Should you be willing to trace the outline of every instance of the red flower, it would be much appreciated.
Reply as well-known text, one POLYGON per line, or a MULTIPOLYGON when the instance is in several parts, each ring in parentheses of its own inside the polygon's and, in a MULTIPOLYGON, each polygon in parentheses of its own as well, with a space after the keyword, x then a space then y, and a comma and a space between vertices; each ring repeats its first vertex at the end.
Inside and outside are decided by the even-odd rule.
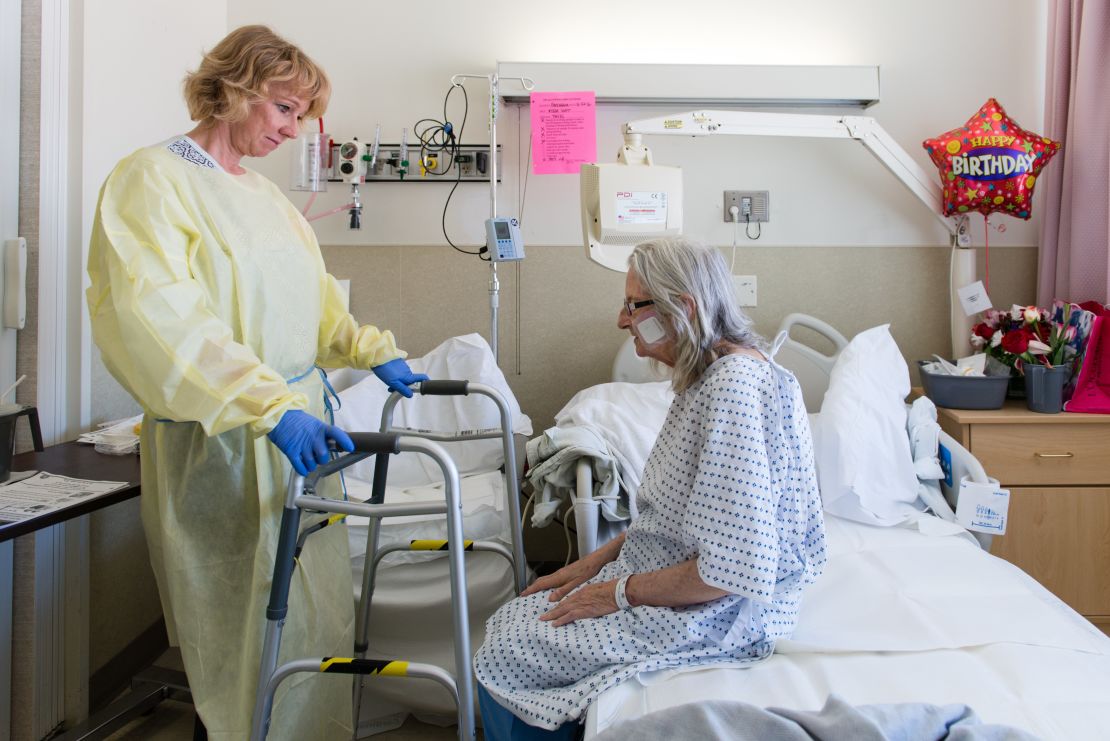
POLYGON ((973 335, 979 336, 985 340, 990 340, 994 334, 996 330, 992 327, 985 323, 979 323, 972 328, 973 335))
POLYGON ((1007 352, 1017 355, 1024 353, 1027 350, 1030 340, 1034 338, 1034 334, 1027 327, 1023 327, 1017 330, 1008 332, 1003 335, 1001 342, 1001 347, 1007 352))

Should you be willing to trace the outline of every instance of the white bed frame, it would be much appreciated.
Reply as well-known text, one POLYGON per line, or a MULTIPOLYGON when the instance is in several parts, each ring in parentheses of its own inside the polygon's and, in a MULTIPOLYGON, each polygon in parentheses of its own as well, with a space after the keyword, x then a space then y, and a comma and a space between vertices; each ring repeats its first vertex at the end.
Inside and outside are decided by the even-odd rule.
MULTIPOLYGON (((811 413, 819 412, 838 353, 848 344, 848 340, 834 328, 822 320, 800 313, 793 313, 784 318, 777 334, 785 331, 788 335, 775 356, 776 361, 793 372, 801 385, 805 407, 811 413), (832 346, 832 352, 824 352, 795 338, 791 333, 798 329, 809 330, 832 346)), ((576 490, 572 493, 579 557, 587 555, 624 530, 626 523, 615 523, 600 517, 600 503, 592 497, 594 485, 589 459, 583 458, 576 465, 576 490)), ((959 482, 966 476, 969 482, 988 483, 989 479, 979 461, 955 439, 941 430, 938 443, 950 453, 951 465, 940 485, 946 500, 954 511, 959 494, 959 482)), ((614 363, 613 380, 628 382, 654 382, 662 379, 659 368, 636 355, 631 336, 619 350, 614 363)), ((976 539, 985 550, 989 550, 991 536, 975 532, 976 539)))

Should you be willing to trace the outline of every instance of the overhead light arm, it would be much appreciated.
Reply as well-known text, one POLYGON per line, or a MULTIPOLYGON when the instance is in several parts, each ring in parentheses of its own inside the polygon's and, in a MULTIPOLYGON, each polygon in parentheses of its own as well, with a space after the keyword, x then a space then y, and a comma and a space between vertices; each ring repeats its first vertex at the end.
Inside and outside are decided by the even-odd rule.
POLYGON ((950 235, 953 251, 950 269, 950 326, 953 357, 960 357, 967 351, 972 321, 960 308, 957 290, 975 281, 976 270, 975 250, 971 246, 967 214, 949 218, 943 215, 941 188, 872 117, 706 110, 627 122, 623 127, 625 143, 620 154, 620 159, 633 163, 628 158, 645 157, 636 164, 650 164, 650 153, 641 143, 642 135, 699 136, 724 135, 773 136, 842 139, 853 139, 863 144, 943 225, 950 235))
POLYGON ((800 137, 813 138, 854 139, 861 143, 906 187, 920 200, 941 223, 960 247, 970 247, 965 215, 956 218, 943 216, 941 188, 872 117, 732 111, 694 111, 675 115, 637 120, 623 124, 625 142, 622 155, 628 150, 646 149, 640 143, 642 135, 699 136, 723 135, 800 137))

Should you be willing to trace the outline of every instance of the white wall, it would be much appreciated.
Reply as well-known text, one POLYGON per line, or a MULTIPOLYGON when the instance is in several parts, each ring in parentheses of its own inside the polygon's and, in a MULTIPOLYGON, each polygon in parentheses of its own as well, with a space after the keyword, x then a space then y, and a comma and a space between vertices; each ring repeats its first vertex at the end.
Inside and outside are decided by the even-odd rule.
MULTIPOLYGON (((265 22, 305 48, 330 72, 335 88, 326 123, 332 134, 369 136, 380 122, 387 142, 421 117, 441 117, 443 98, 454 72, 491 73, 498 60, 771 64, 872 64, 881 67, 881 102, 868 110, 927 172, 933 169, 920 145, 923 140, 964 123, 989 96, 1001 101, 1015 120, 1034 131, 1042 128, 1046 13, 1044 0, 937 0, 928 4, 874 0, 795 0, 773 4, 744 0, 694 0, 684 3, 644 0, 634 6, 567 0, 556 6, 507 0, 456 2, 449 11, 422 15, 406 5, 337 0, 202 0, 183 12, 177 3, 118 0, 85 8, 82 182, 83 244, 87 239, 98 188, 114 162, 134 149, 189 128, 180 93, 180 79, 230 27, 265 22)), ((845 142, 732 138, 688 140, 657 137, 649 141, 658 162, 685 166, 687 233, 726 246, 735 234, 720 218, 723 188, 769 189, 773 213, 756 247, 943 247, 947 236, 930 214, 857 144, 845 142)), ((321 243, 329 245, 445 245, 438 225, 449 184, 378 184, 364 186, 364 229, 351 232, 341 216, 315 223, 321 243)), ((524 216, 526 243, 564 247, 570 260, 581 252, 576 176, 529 176, 524 216)), ((522 190, 528 132, 527 107, 507 106, 498 133, 505 155, 500 200, 502 214, 516 214, 522 190)), ((462 184, 453 199, 446 223, 457 243, 477 244, 488 209, 488 191, 484 184, 462 184)), ((133 407, 95 358, 90 361, 94 421, 130 412, 133 407)), ((608 160, 617 149, 619 122, 664 111, 606 105, 598 113, 599 158, 608 160)), ((1038 212, 1030 223, 995 215, 1008 231, 991 233, 992 247, 1036 245, 1038 212)), ((470 81, 470 111, 465 140, 487 142, 485 85, 470 81)), ((284 186, 288 183, 289 148, 252 165, 284 186)), ((345 203, 348 192, 335 186, 317 200, 316 210, 345 203)), ((407 307, 421 300, 419 287, 398 299, 407 307)), ((982 245, 982 222, 973 216, 973 241, 982 245)), ((873 280, 893 279, 877 259, 873 280)), ((835 301, 846 288, 829 286, 828 301, 835 301)), ((450 116, 458 123, 457 95, 450 116)), ((485 295, 484 278, 473 292, 485 295)))
MULTIPOLYGON (((192 128, 181 96, 181 82, 186 70, 195 68, 202 52, 227 32, 227 3, 223 0, 201 0, 186 7, 163 0, 115 0, 85 4, 83 40, 84 52, 83 78, 71 82, 83 86, 81 148, 81 238, 85 256, 80 267, 85 285, 84 268, 93 215, 100 186, 117 161, 134 150, 192 128)), ((160 618, 161 608, 148 561, 137 499, 92 514, 89 539, 90 561, 89 665, 94 675, 160 618)), ((109 375, 99 360, 99 351, 87 341, 87 309, 83 308, 86 358, 90 371, 92 423, 137 413, 137 406, 109 375)))
MULTIPOLYGON (((265 0, 228 0, 229 26, 262 21, 306 48, 330 73, 335 89, 325 124, 332 135, 370 137, 381 122, 385 141, 394 141, 420 117, 441 117, 443 98, 454 72, 491 72, 498 61, 565 61, 757 64, 868 64, 881 66, 882 101, 868 110, 925 169, 933 171, 920 142, 964 123, 988 97, 996 97, 1022 126, 1039 132, 1043 116, 1045 10, 1043 0, 991 0, 972 4, 956 0, 936 0, 928 4, 877 0, 758 2, 751 0, 705 0, 683 3, 649 0, 633 5, 570 0, 554 5, 506 0, 455 3, 451 12, 420 16, 406 6, 324 0, 312 3, 265 0)), ((731 243, 733 230, 721 220, 721 189, 770 189, 772 213, 760 245, 937 245, 947 243, 945 233, 928 212, 856 143, 760 139, 658 139, 648 141, 658 162, 685 166, 687 232, 716 243, 731 243)), ((438 221, 448 186, 370 184, 364 188, 364 230, 349 232, 342 216, 316 223, 321 242, 329 244, 443 244, 438 221)), ((577 176, 530 176, 527 193, 525 239, 530 244, 577 245, 580 240, 577 176)), ((514 214, 519 196, 520 149, 527 147, 527 109, 506 108, 498 132, 506 153, 501 212, 514 214)), ((452 234, 473 243, 482 240, 481 221, 489 212, 485 187, 465 184, 456 192, 447 221, 452 234)), ((657 112, 649 109, 608 107, 598 110, 599 159, 610 160, 619 145, 618 123, 657 112)), ((487 142, 484 84, 470 81, 470 112, 466 140, 487 142)), ((996 215, 1009 229, 992 235, 992 246, 1036 244, 1036 225, 996 215)), ((281 151, 254 166, 285 186, 288 182, 289 151, 281 151)), ((346 190, 333 184, 332 191, 317 200, 318 208, 346 203, 346 190)))
POLYGON ((204 50, 214 45, 227 31, 227 0, 198 0, 185 9, 180 3, 163 0, 115 0, 109 3, 94 3, 85 7, 83 103, 84 119, 83 153, 84 193, 83 207, 85 243, 90 233, 92 214, 100 186, 116 162, 130 152, 192 128, 182 96, 182 81, 187 71, 196 68, 204 50))
MULTIPOLYGON (((81 153, 82 162, 81 241, 85 263, 94 212, 100 188, 115 163, 134 150, 192 129, 182 95, 182 80, 187 70, 195 69, 204 50, 215 44, 227 31, 227 0, 198 0, 184 10, 180 4, 161 0, 114 0, 110 3, 95 3, 85 7, 81 153)), ((88 341, 87 310, 82 311, 86 329, 83 350, 88 356, 88 376, 91 412, 90 424, 138 413, 138 407, 110 376, 99 359, 99 351, 88 341)), ((87 286, 87 276, 83 276, 82 285, 87 286)))
MULTIPOLYGON (((204 0, 187 6, 162 0, 116 0, 85 4, 82 181, 83 241, 86 245, 97 191, 114 163, 133 150, 191 128, 181 98, 180 79, 229 28, 264 22, 303 47, 328 70, 335 88, 326 126, 333 135, 369 137, 380 121, 387 141, 421 117, 439 117, 452 73, 492 73, 497 61, 656 62, 734 64, 869 64, 881 67, 882 102, 868 110, 923 167, 930 168, 920 141, 963 124, 989 96, 999 99, 1013 118, 1029 129, 1041 131, 1045 16, 1042 0, 934 0, 928 4, 891 0, 781 0, 777 4, 747 0, 642 0, 636 4, 565 0, 556 5, 513 0, 412 4, 331 0, 204 0)), ((844 142, 661 139, 649 142, 658 162, 685 166, 687 231, 717 244, 731 244, 733 232, 719 220, 722 188, 770 189, 773 219, 743 264, 760 273, 760 307, 751 313, 763 331, 773 330, 784 314, 799 309, 823 315, 848 333, 894 319, 897 338, 912 359, 944 350, 947 342, 945 234, 930 215, 859 146, 844 142), (872 261, 870 247, 887 251, 872 261)), ((502 342, 523 355, 525 368, 509 380, 541 430, 571 392, 606 378, 611 354, 624 336, 613 327, 621 278, 583 259, 576 176, 530 177, 527 192, 525 240, 536 248, 519 272, 504 270, 502 342)), ((398 330, 405 348, 425 351, 449 333, 486 330, 486 275, 479 265, 442 247, 406 248, 415 245, 444 245, 438 226, 447 184, 366 185, 364 229, 350 233, 342 216, 316 224, 340 277, 354 278, 361 318, 398 330), (391 245, 362 252, 342 245, 391 245)), ((94 594, 104 595, 93 608, 94 669, 157 618, 150 576, 120 584, 111 575, 144 557, 136 507, 108 509, 92 526, 94 594)), ((508 108, 498 133, 505 150, 502 214, 515 214, 528 131, 519 108, 508 108)), ((485 185, 460 185, 447 220, 452 236, 475 244, 489 208, 485 185)), ((121 416, 131 402, 93 361, 93 419, 121 416)), ((599 111, 599 157, 609 160, 618 148, 618 123, 655 112, 644 108, 604 108, 599 111)), ((466 142, 487 142, 485 90, 471 82, 466 142)), ((992 236, 992 247, 1036 245, 1036 226, 997 216, 1010 229, 992 236)), ((1013 250, 1008 285, 1031 302, 1034 281, 1011 266, 1033 264, 1029 249, 1013 250)), ((288 184, 289 151, 251 164, 283 186, 288 184)), ((315 205, 319 209, 345 203, 346 191, 334 188, 315 205)))

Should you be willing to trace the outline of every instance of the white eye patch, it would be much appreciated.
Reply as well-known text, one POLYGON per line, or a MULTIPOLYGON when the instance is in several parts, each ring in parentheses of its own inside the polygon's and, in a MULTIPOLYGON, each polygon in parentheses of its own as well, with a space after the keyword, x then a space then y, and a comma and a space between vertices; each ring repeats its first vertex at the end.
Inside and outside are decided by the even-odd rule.
POLYGON ((653 313, 649 313, 634 324, 637 333, 642 341, 647 344, 655 344, 665 338, 665 332, 663 327, 657 316, 653 313))

